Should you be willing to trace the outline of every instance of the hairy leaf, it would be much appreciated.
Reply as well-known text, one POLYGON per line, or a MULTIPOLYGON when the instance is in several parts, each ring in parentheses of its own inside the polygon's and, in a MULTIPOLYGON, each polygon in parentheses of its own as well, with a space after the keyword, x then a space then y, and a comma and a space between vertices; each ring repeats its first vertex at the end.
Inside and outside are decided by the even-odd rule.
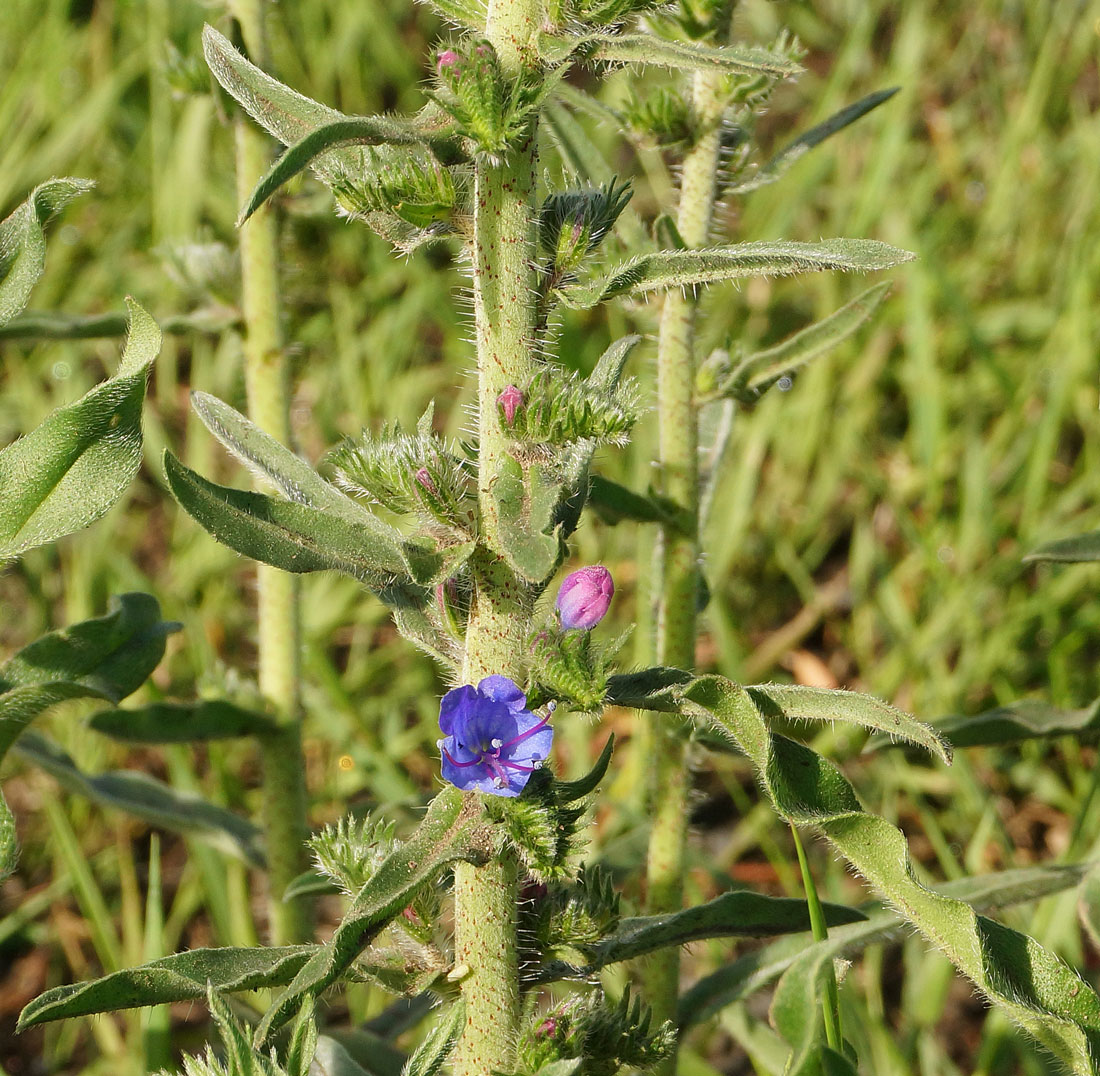
POLYGON ((72 178, 50 179, 38 186, 22 204, 0 223, 0 327, 8 322, 25 307, 32 289, 45 269, 45 246, 44 225, 74 198, 90 189, 94 184, 87 180, 72 178))
POLYGON ((104 807, 121 810, 153 825, 194 837, 232 854, 254 867, 264 867, 259 829, 246 819, 188 793, 173 790, 170 786, 139 771, 129 770, 112 771, 93 776, 84 773, 60 747, 30 730, 23 734, 13 751, 24 760, 51 774, 68 791, 83 796, 104 807))
POLYGON ((425 816, 410 838, 386 859, 356 897, 329 942, 322 946, 274 1001, 257 1029, 256 1042, 261 1044, 291 1017, 305 996, 315 996, 339 979, 393 917, 399 914, 419 888, 434 881, 446 867, 459 860, 482 862, 491 851, 477 794, 464 795, 452 787, 446 787, 433 799, 425 816))
POLYGON ((731 193, 746 193, 771 183, 782 177, 802 156, 834 134, 842 130, 885 102, 898 92, 898 86, 884 90, 874 92, 840 110, 818 125, 805 132, 785 147, 757 172, 734 186, 731 193))
POLYGON ((1100 559, 1100 530, 1044 544, 1023 558, 1025 562, 1049 562, 1072 563, 1094 562, 1100 559))
POLYGON ((853 692, 821 689, 799 685, 768 684, 746 688, 764 718, 781 715, 789 720, 850 722, 868 729, 880 731, 891 737, 920 746, 948 765, 951 760, 951 749, 933 728, 916 720, 905 712, 870 696, 853 692))
POLYGON ((271 718, 224 700, 211 699, 185 703, 160 702, 133 709, 114 709, 101 711, 89 718, 90 727, 117 740, 140 743, 186 743, 247 736, 263 737, 275 731, 277 726, 271 718))
POLYGON ((16 830, 14 818, 0 788, 0 884, 14 871, 18 856, 18 848, 16 830))
POLYGON ((54 411, 37 429, 0 451, 0 561, 83 528, 102 516, 124 491, 138 470, 141 458, 141 409, 148 371, 159 350, 162 336, 154 320, 132 299, 127 299, 130 329, 117 375, 96 387, 77 402, 54 411))
POLYGON ((355 524, 344 516, 256 493, 219 486, 204 479, 166 452, 164 462, 170 489, 187 512, 217 540, 248 557, 297 574, 334 568, 376 587, 384 587, 391 578, 402 576, 407 569, 401 553, 401 537, 394 529, 366 513, 355 524))
MULTIPOLYGON (((745 999, 774 981, 808 950, 804 938, 784 937, 749 953, 699 981, 681 996, 678 1008, 678 1026, 686 1028, 711 1018, 728 1005, 745 999)), ((1006 907, 1039 899, 1076 886, 1088 869, 1087 865, 1032 867, 961 879, 944 884, 940 891, 943 895, 965 901, 977 910, 1006 907)), ((903 931, 904 922, 898 914, 888 909, 872 912, 866 921, 832 929, 827 940, 817 944, 827 947, 832 957, 853 957, 869 945, 897 936, 903 931)))
POLYGON ((984 746, 1067 735, 1081 738, 1100 735, 1100 699, 1081 709, 1063 709, 1040 700, 1022 700, 971 716, 957 716, 938 721, 935 728, 956 747, 984 746))
POLYGON ((887 820, 863 812, 851 785, 836 767, 804 746, 770 733, 752 697, 743 688, 718 676, 701 677, 679 690, 685 716, 711 724, 719 734, 727 736, 748 756, 780 815, 794 824, 817 826, 868 882, 888 899, 985 994, 1075 1073, 1092 1076, 1100 1059, 1100 998, 1079 975, 1028 937, 976 914, 967 904, 923 887, 913 875, 905 836, 887 820))
POLYGON ((145 594, 131 593, 113 599, 111 613, 43 636, 16 653, 0 669, 0 761, 17 737, 34 718, 57 702, 75 698, 97 698, 116 703, 137 690, 163 657, 166 636, 180 625, 161 621, 157 599, 145 594))
POLYGON ((499 535, 504 555, 513 569, 530 582, 540 583, 553 572, 561 557, 561 542, 554 528, 555 510, 561 495, 561 488, 540 464, 532 463, 524 467, 507 455, 502 461, 492 484, 492 492, 499 518, 499 535))
POLYGON ((615 268, 608 275, 589 282, 565 285, 559 291, 562 302, 574 309, 584 309, 621 294, 643 294, 651 291, 715 283, 719 281, 758 276, 776 276, 828 270, 869 271, 884 269, 912 260, 913 254, 874 240, 835 239, 812 243, 785 241, 762 241, 693 250, 662 251, 637 256, 615 268))
POLYGON ((717 387, 711 390, 702 385, 701 400, 731 397, 744 402, 754 402, 784 377, 790 376, 809 363, 827 353, 852 335, 873 316, 890 289, 890 282, 882 282, 866 290, 837 311, 772 347, 741 359, 717 387))
POLYGON ((1094 947, 1100 950, 1100 864, 1094 864, 1080 883, 1078 898, 1078 906, 1080 919, 1094 947))
POLYGON ((409 1059, 403 1070, 403 1076, 437 1076, 447 1059, 465 1023, 465 1002, 460 999, 451 1004, 447 1010, 435 1021, 432 1028, 409 1059))

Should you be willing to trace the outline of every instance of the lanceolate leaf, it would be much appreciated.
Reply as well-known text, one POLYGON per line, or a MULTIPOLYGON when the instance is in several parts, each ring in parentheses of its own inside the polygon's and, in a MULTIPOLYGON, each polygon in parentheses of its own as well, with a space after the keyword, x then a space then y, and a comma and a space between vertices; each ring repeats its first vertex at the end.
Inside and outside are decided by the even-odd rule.
POLYGON ((400 537, 394 529, 365 513, 356 524, 340 515, 256 493, 220 486, 207 481, 166 452, 164 462, 170 489, 187 512, 219 541, 244 555, 295 574, 330 569, 342 571, 374 587, 383 587, 391 580, 405 574, 407 566, 401 554, 400 537))
POLYGON ((14 871, 17 861, 17 842, 14 818, 8 806, 0 789, 0 884, 14 871))
POLYGON ((1025 562, 1036 562, 1045 561, 1065 563, 1073 563, 1094 562, 1100 560, 1100 531, 1096 531, 1044 544, 1023 558, 1025 562))
POLYGON ((657 66, 684 71, 720 71, 739 74, 764 74, 781 77, 797 74, 802 68, 788 57, 758 47, 732 46, 715 47, 659 38, 646 34, 592 34, 579 37, 557 37, 544 34, 540 40, 540 52, 548 62, 561 62, 571 55, 579 53, 592 59, 657 66))
POLYGON ((716 389, 702 394, 703 400, 731 397, 750 403, 759 398, 784 376, 788 376, 815 359, 827 353, 852 335, 873 316, 892 286, 888 281, 870 287, 834 313, 797 333, 775 346, 743 358, 716 389))
MULTIPOLYGON (((676 913, 622 919, 613 933, 594 946, 587 954, 589 963, 584 972, 593 973, 605 965, 632 959, 664 947, 684 945, 697 940, 724 937, 761 937, 809 931, 811 925, 807 903, 802 900, 771 897, 747 891, 726 892, 708 902, 676 913)), ((862 912, 839 905, 824 904, 826 920, 830 928, 866 919, 862 912)))
POLYGON ((256 1031, 257 1045, 292 1017, 305 996, 315 996, 338 980, 392 918, 399 914, 420 887, 434 882, 446 867, 459 860, 482 862, 492 851, 491 838, 485 827, 482 809, 476 794, 464 795, 452 787, 444 788, 432 802, 425 817, 409 839, 387 858, 357 895, 332 937, 303 967, 289 986, 275 999, 256 1031))
POLYGON ((180 953, 137 967, 120 971, 93 981, 57 987, 43 993, 24 1008, 19 1018, 18 1030, 55 1020, 138 1007, 149 1006, 206 997, 208 982, 219 992, 243 991, 284 985, 289 982, 317 947, 309 945, 273 948, 244 947, 236 948, 200 949, 180 953))
POLYGON ((192 407, 209 431, 241 462, 255 474, 273 484, 288 500, 337 515, 354 525, 372 526, 374 519, 366 509, 321 477, 308 463, 226 403, 214 396, 201 392, 193 392, 191 397, 192 407))
POLYGON ((38 186, 16 210, 0 223, 0 326, 9 321, 25 307, 32 289, 44 270, 45 260, 44 225, 70 201, 93 186, 90 181, 72 178, 51 179, 38 186))
POLYGON ((764 241, 694 250, 661 251, 638 256, 617 267, 607 276, 589 282, 567 285, 560 290, 560 297, 567 306, 582 310, 621 294, 639 294, 671 288, 693 286, 746 277, 791 275, 824 270, 867 271, 885 269, 912 260, 913 254, 877 241, 869 240, 836 239, 813 243, 782 241, 764 241))
POLYGON ((90 727, 117 740, 139 743, 188 743, 247 736, 262 737, 275 731, 277 726, 271 718, 227 701, 214 699, 183 703, 156 703, 134 709, 112 709, 99 712, 89 720, 90 727))
POLYGON ((130 330, 117 375, 93 389, 78 402, 55 411, 34 431, 0 451, 0 561, 84 527, 102 516, 120 496, 137 472, 141 458, 141 409, 148 371, 160 348, 161 334, 155 322, 139 305, 129 298, 130 330))
POLYGON ((817 826, 862 875, 991 999, 1075 1073, 1092 1076, 1100 1059, 1100 998, 1080 976, 1033 940, 974 913, 969 905, 923 887, 913 875, 905 836, 887 820, 863 812, 852 787, 838 769, 805 746, 770 733, 750 694, 725 678, 710 676, 698 678, 679 691, 684 715, 710 724, 748 756, 780 815, 795 824, 817 826))
MULTIPOLYGON (((711 1018, 727 1005, 743 1000, 771 983, 803 956, 815 952, 828 953, 830 957, 852 957, 869 945, 899 934, 905 929, 903 920, 893 911, 876 911, 864 922, 832 929, 827 940, 807 948, 805 939, 800 937, 781 938, 749 953, 696 983, 680 998, 678 1023, 683 1029, 711 1018)), ((1088 869, 1087 865, 1033 867, 962 879, 944 884, 939 891, 945 896, 965 901, 977 910, 1006 907, 1039 899, 1049 894, 1064 891, 1076 885, 1088 869)))
POLYGON ((28 723, 47 708, 66 699, 90 697, 117 703, 137 689, 146 679, 163 656, 166 636, 180 625, 161 621, 158 602, 148 594, 132 593, 114 599, 111 613, 43 636, 20 651, 0 667, 0 760, 28 723))
MULTIPOLYGON (((429 140, 412 125, 391 118, 371 116, 354 116, 331 121, 311 131, 288 148, 279 158, 257 185, 239 216, 238 225, 245 221, 284 184, 315 162, 319 157, 335 148, 356 145, 402 144, 428 146, 429 140)), ((431 142, 443 158, 450 161, 459 156, 456 143, 451 143, 435 138, 431 142)))
POLYGON ((562 493, 560 484, 554 481, 543 466, 533 463, 523 466, 510 457, 505 457, 492 483, 492 492, 500 521, 499 534, 503 554, 511 566, 524 578, 533 583, 541 582, 551 574, 561 558, 561 543, 554 529, 554 514, 562 493))
POLYGON ((465 1003, 460 999, 451 1004, 449 1008, 434 1022, 432 1029, 409 1059, 403 1070, 403 1076, 436 1076, 440 1072, 458 1037, 465 1023, 465 1003))
POLYGON ((129 770, 113 771, 94 776, 84 773, 60 747, 34 732, 25 732, 13 750, 20 757, 51 774, 70 792, 83 796, 105 807, 124 811, 153 825, 195 837, 238 857, 253 867, 264 867, 264 857, 260 845, 260 831, 250 822, 225 809, 186 793, 180 792, 140 771, 129 770))
POLYGON ((1080 884, 1078 904, 1080 919, 1094 947, 1100 950, 1100 864, 1094 864, 1080 884))
POLYGON ((898 87, 877 91, 842 109, 820 124, 805 132, 785 147, 755 174, 733 186, 731 193, 743 193, 757 189, 775 181, 785 174, 796 161, 832 135, 845 128, 891 98, 898 90, 898 87))
POLYGON ((1062 709, 1040 700, 1022 700, 1003 707, 999 707, 971 716, 957 716, 938 721, 935 729, 957 747, 966 747, 1008 743, 1067 735, 1077 737, 1100 736, 1100 699, 1083 709, 1062 709))
POLYGON ((843 721, 852 723, 922 747, 948 765, 951 760, 951 749, 931 727, 916 720, 908 714, 873 697, 853 692, 829 690, 798 685, 769 684, 746 688, 763 717, 780 716, 790 720, 825 721, 843 721))

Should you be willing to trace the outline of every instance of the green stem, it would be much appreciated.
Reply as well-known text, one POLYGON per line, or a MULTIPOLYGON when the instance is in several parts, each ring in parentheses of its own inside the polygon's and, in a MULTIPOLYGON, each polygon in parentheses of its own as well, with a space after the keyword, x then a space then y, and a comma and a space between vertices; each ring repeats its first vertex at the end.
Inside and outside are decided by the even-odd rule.
MULTIPOLYGON (((792 823, 790 827, 795 845, 807 900, 812 931, 815 941, 825 941, 828 936, 826 920, 816 887, 797 828, 792 823)), ((843 1040, 841 1031, 838 988, 834 970, 830 965, 826 983, 826 997, 823 1003, 824 1020, 827 1044, 835 1051, 843 1053, 843 1040)))
MULTIPOLYGON (((479 497, 482 547, 472 560, 475 594, 467 632, 463 679, 468 684, 494 673, 520 679, 533 602, 531 590, 513 573, 501 555, 500 524, 492 492, 493 482, 510 444, 499 424, 496 398, 507 385, 526 385, 533 371, 532 350, 536 329, 535 231, 535 129, 533 123, 525 141, 497 161, 479 159, 475 167, 475 214, 472 259, 479 388, 479 497)), ((466 970, 461 986, 468 1019, 451 1058, 455 1076, 479 1076, 513 1070, 519 1017, 516 923, 517 865, 506 853, 482 867, 459 863, 455 869, 455 963, 466 970)), ((538 60, 531 43, 543 20, 543 0, 490 0, 484 35, 496 49, 505 78, 515 78, 538 60)))
MULTIPOLYGON (((694 397, 696 298, 688 293, 670 292, 663 302, 658 348, 658 431, 661 492, 685 510, 685 517, 697 521, 699 512, 698 467, 698 420, 694 397)), ((647 860, 647 914, 675 912, 682 907, 689 791, 684 738, 663 719, 649 714, 649 742, 652 752, 650 791, 653 813, 647 860)), ((660 557, 657 644, 657 662, 687 669, 694 668, 699 549, 697 532, 664 525, 659 532, 660 557)), ((700 134, 684 160, 677 225, 681 236, 689 248, 707 245, 711 226, 721 148, 721 120, 725 107, 722 76, 707 72, 694 76, 693 105, 700 134)), ((679 986, 679 950, 666 949, 646 960, 647 997, 657 1021, 674 1019, 679 986)), ((676 1072, 675 1056, 658 1068, 663 1075, 676 1072)))
MULTIPOLYGON (((308 832, 304 761, 301 748, 299 587, 297 577, 263 564, 257 568, 259 689, 273 707, 280 724, 279 732, 261 741, 263 765, 263 820, 268 861, 270 938, 274 945, 308 941, 311 935, 310 907, 303 897, 284 903, 282 896, 289 882, 308 867, 305 840, 308 832)), ((257 213, 240 229, 245 376, 249 415, 255 423, 284 443, 289 442, 289 377, 280 331, 276 221, 271 211, 257 213)), ((237 189, 238 203, 243 204, 270 165, 269 139, 241 115, 235 123, 237 189)), ((261 0, 234 0, 233 9, 252 60, 262 66, 265 60, 266 44, 261 0)))

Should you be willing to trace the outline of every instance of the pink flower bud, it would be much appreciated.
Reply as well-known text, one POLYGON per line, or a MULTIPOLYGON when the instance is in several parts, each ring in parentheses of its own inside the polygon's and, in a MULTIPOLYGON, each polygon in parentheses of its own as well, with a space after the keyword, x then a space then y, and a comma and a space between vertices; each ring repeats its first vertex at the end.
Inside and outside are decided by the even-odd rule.
POLYGON ((421 467, 415 472, 414 479, 420 486, 432 494, 437 494, 438 492, 427 468, 421 467))
POLYGON ((580 629, 589 630, 601 621, 607 612, 614 593, 614 584, 611 574, 605 567, 597 565, 583 568, 573 572, 564 580, 557 595, 556 604, 562 627, 566 630, 580 629))
POLYGON ((516 412, 525 402, 523 392, 514 385, 509 385, 497 396, 497 402, 502 411, 506 425, 510 427, 514 424, 516 412))
POLYGON ((437 74, 442 74, 445 69, 455 66, 459 60, 459 55, 453 50, 447 49, 440 52, 437 57, 436 66, 437 74))
POLYGON ((549 1016, 540 1024, 537 1030, 537 1034, 541 1037, 553 1037, 557 1028, 556 1020, 553 1016, 549 1016))

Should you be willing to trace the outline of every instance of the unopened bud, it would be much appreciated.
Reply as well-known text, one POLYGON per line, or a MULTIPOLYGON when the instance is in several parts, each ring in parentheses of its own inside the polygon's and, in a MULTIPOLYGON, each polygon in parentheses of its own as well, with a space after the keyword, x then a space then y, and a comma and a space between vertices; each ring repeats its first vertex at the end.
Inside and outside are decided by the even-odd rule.
POLYGON ((607 613, 615 589, 611 574, 605 567, 598 565, 583 568, 573 572, 564 580, 557 595, 556 604, 562 627, 566 630, 589 630, 597 625, 607 613))
POLYGON ((523 392, 514 385, 509 384, 497 397, 497 403, 505 424, 510 428, 514 423, 516 414, 518 409, 524 405, 525 401, 523 392))
POLYGON ((441 74, 447 69, 455 66, 459 60, 459 55, 453 50, 447 49, 440 52, 437 57, 436 66, 437 74, 441 74))
POLYGON ((426 467, 421 467, 415 472, 414 479, 420 486, 432 494, 438 494, 438 491, 426 467))

